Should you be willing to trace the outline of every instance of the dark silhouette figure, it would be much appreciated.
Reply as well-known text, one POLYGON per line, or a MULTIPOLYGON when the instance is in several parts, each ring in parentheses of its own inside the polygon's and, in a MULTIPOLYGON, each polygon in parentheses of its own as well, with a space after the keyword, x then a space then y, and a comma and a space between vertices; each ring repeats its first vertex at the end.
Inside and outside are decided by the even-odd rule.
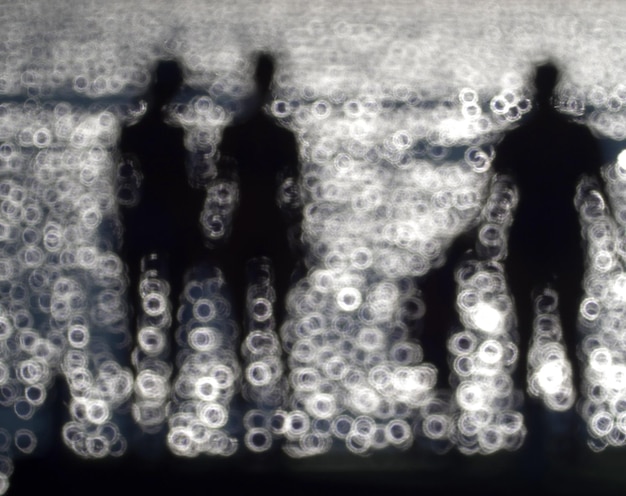
POLYGON ((224 130, 222 141, 219 148, 220 158, 220 175, 236 176, 239 186, 239 204, 233 220, 233 229, 225 255, 224 269, 233 293, 234 304, 240 320, 243 316, 243 304, 245 300, 246 276, 246 264, 252 257, 267 256, 273 264, 276 296, 275 315, 279 326, 284 311, 285 299, 295 262, 288 239, 290 225, 298 219, 288 219, 277 201, 279 189, 284 178, 297 177, 298 155, 297 144, 293 133, 280 126, 263 111, 263 106, 271 96, 270 89, 274 71, 274 61, 269 54, 261 54, 257 60, 255 73, 256 93, 256 103, 251 113, 238 119, 224 130))
POLYGON ((551 103, 551 97, 558 80, 558 68, 549 62, 537 68, 535 81, 536 91, 536 106, 527 122, 507 134, 497 148, 494 166, 496 172, 505 172, 513 177, 519 190, 519 201, 510 233, 507 263, 511 289, 516 302, 520 343, 520 371, 525 374, 528 345, 532 332, 533 315, 532 292, 550 283, 558 293, 563 335, 574 372, 574 386, 580 387, 580 376, 576 350, 576 326, 584 274, 584 253, 581 236, 581 229, 574 201, 577 185, 582 175, 596 176, 602 164, 602 156, 597 142, 587 128, 571 121, 556 110, 551 103))
POLYGON ((129 270, 132 300, 137 303, 141 257, 155 252, 163 259, 171 288, 170 297, 174 306, 181 292, 185 270, 207 258, 199 222, 206 194, 203 190, 193 189, 187 180, 185 166, 184 129, 165 124, 164 107, 180 89, 183 81, 182 69, 176 61, 160 61, 157 66, 153 82, 148 94, 148 109, 141 122, 123 130, 120 144, 121 152, 131 158, 139 168, 142 179, 138 204, 123 211, 123 218, 125 230, 123 248, 129 270))
MULTIPOLYGON (((536 68, 536 107, 526 122, 506 135, 496 150, 495 170, 512 176, 518 188, 519 200, 510 232, 508 257, 505 263, 508 272, 510 287, 515 300, 520 342, 517 375, 520 385, 525 383, 529 343, 532 334, 533 316, 533 297, 547 284, 558 292, 560 317, 567 354, 572 365, 574 386, 577 390, 581 384, 580 369, 576 353, 577 339, 577 319, 581 298, 584 273, 584 252, 578 215, 574 202, 577 185, 582 175, 596 176, 602 164, 602 159, 598 144, 586 127, 573 122, 558 112, 551 103, 551 98, 558 79, 558 68, 549 62, 536 68)), ((559 458, 567 457, 574 462, 578 452, 577 436, 580 431, 573 409, 561 414, 549 414, 537 401, 529 400, 526 404, 528 435, 527 443, 528 463, 533 477, 541 477, 545 466, 546 450, 555 450, 559 458), (551 425, 562 425, 562 431, 558 436, 551 425), (548 421, 554 416, 556 423, 548 421)))

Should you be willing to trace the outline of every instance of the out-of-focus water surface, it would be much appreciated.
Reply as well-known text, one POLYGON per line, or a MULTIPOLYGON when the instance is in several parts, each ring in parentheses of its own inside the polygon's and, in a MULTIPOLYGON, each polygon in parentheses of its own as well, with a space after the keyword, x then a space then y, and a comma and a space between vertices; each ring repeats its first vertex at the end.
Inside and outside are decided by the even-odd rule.
POLYGON ((561 111, 589 126, 602 141, 607 161, 603 173, 608 196, 590 186, 577 198, 589 260, 581 318, 585 386, 576 397, 553 305, 537 305, 546 327, 535 329, 529 364, 529 393, 557 412, 576 406, 589 427, 589 446, 595 451, 626 444, 626 373, 624 244, 626 160, 617 155, 626 136, 626 70, 623 66, 625 4, 618 2, 401 2, 228 2, 193 1, 167 2, 27 2, 2 5, 0 39, 0 397, 2 425, 0 492, 7 490, 14 455, 33 453, 48 421, 45 398, 59 374, 71 395, 60 434, 67 447, 83 458, 122 456, 137 430, 162 433, 163 443, 177 456, 266 451, 277 444, 296 459, 342 447, 360 455, 392 447, 405 450, 419 440, 438 452, 457 449, 466 454, 516 451, 524 441, 523 392, 510 378, 518 360, 513 305, 506 282, 506 236, 516 201, 514 188, 490 171, 498 138, 532 109, 532 65, 551 57, 564 69, 556 101, 561 111), (133 198, 133 179, 125 176, 116 147, 122 127, 139 120, 146 109, 140 99, 157 59, 175 57, 183 61, 187 86, 169 109, 172 122, 185 128, 189 162, 181 171, 209 182, 205 212, 198 212, 208 236, 218 237, 232 205, 229 184, 214 182, 216 153, 223 128, 250 105, 254 51, 268 50, 277 56, 278 70, 268 111, 298 137, 306 274, 289 292, 286 323, 279 329, 264 325, 271 290, 259 283, 254 322, 258 329, 243 341, 230 313, 227 288, 216 274, 200 272, 190 278, 179 309, 167 306, 167 283, 157 272, 145 275, 142 333, 131 337, 121 245, 120 209, 133 198), (455 237, 473 227, 479 232, 476 254, 459 270, 457 307, 464 329, 452 330, 448 345, 452 373, 446 390, 435 389, 438 371, 427 359, 415 332, 425 314, 418 279, 445 261, 445 251, 455 237), (176 334, 178 357, 163 345, 169 332, 176 334))

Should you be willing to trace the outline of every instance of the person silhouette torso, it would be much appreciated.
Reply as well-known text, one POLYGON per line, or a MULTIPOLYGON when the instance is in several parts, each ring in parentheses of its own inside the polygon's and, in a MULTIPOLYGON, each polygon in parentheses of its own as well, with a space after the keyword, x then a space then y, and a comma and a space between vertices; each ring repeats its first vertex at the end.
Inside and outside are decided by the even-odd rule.
POLYGON ((226 255, 226 274, 233 289, 236 307, 240 307, 245 297, 246 278, 245 271, 247 262, 254 257, 264 256, 271 260, 274 270, 276 297, 276 314, 280 319, 295 262, 288 240, 288 223, 277 201, 279 188, 283 177, 297 177, 298 152, 296 139, 292 133, 279 125, 263 111, 262 105, 269 97, 269 88, 273 74, 273 62, 269 56, 263 55, 259 58, 255 75, 258 91, 258 105, 249 116, 239 120, 225 129, 219 149, 221 168, 231 168, 239 183, 239 205, 233 221, 233 227, 226 255))
POLYGON ((496 150, 495 170, 513 176, 519 191, 519 200, 510 233, 507 263, 511 287, 517 305, 518 327, 520 335, 520 356, 521 374, 525 373, 528 343, 532 334, 533 316, 531 293, 548 283, 558 291, 561 322, 568 355, 573 368, 575 388, 580 385, 580 375, 576 355, 576 325, 584 274, 584 253, 578 216, 574 202, 577 185, 582 175, 597 175, 602 164, 601 154, 597 142, 587 128, 572 121, 560 113, 551 105, 550 98, 558 78, 558 71, 553 64, 538 67, 536 81, 538 108, 533 111, 528 121, 506 135, 496 150))
POLYGON ((143 119, 135 125, 127 128, 122 133, 120 146, 121 152, 136 161, 141 172, 142 180, 139 203, 123 212, 125 228, 124 250, 128 263, 132 295, 136 295, 139 281, 141 257, 153 252, 167 257, 171 290, 170 297, 174 302, 179 297, 185 270, 203 258, 204 246, 199 221, 205 198, 205 192, 191 187, 187 179, 185 166, 184 129, 165 124, 163 108, 180 88, 182 81, 182 72, 176 61, 159 62, 156 72, 156 81, 151 91, 152 101, 143 119))

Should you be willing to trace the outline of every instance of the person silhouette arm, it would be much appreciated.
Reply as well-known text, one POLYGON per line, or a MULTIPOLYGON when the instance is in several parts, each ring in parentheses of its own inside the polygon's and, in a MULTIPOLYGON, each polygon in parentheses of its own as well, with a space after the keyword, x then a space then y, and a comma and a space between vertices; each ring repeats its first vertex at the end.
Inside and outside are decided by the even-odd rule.
POLYGON ((238 151, 238 147, 242 145, 238 136, 240 134, 234 125, 229 125, 224 129, 221 141, 218 148, 216 164, 217 168, 216 180, 227 181, 238 181, 238 170, 239 166, 238 151))

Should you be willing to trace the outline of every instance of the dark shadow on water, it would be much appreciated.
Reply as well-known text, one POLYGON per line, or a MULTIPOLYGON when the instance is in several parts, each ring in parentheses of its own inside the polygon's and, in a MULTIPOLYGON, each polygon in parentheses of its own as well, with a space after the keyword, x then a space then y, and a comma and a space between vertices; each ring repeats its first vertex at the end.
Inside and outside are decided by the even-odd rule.
MULTIPOLYGON (((552 102, 559 75, 558 67, 550 62, 537 67, 534 80, 536 91, 535 106, 528 119, 518 127, 507 133, 496 148, 495 171, 512 176, 518 188, 519 200, 510 233, 508 255, 505 265, 517 313, 520 352, 516 380, 519 387, 526 389, 527 359, 533 324, 533 295, 548 284, 558 292, 559 310, 567 356, 572 365, 574 387, 579 394, 581 385, 580 365, 576 350, 579 340, 577 325, 579 306, 582 298, 585 258, 580 222, 574 203, 577 185, 583 175, 598 179, 603 160, 599 144, 588 129, 557 111, 552 102)), ((526 409, 528 436, 525 448, 529 458, 535 461, 534 477, 540 477, 544 470, 545 456, 558 435, 550 426, 546 416, 554 414, 567 429, 559 436, 562 441, 553 455, 570 458, 575 464, 583 437, 581 422, 572 410, 561 414, 547 412, 546 407, 533 400, 529 400, 526 409)))
POLYGON ((536 106, 529 119, 520 126, 506 134, 496 149, 495 169, 497 173, 506 173, 514 178, 519 192, 519 201, 510 233, 509 252, 506 263, 511 289, 516 302, 519 325, 521 361, 519 369, 525 372, 528 346, 532 331, 533 314, 531 296, 532 290, 550 284, 557 290, 564 337, 568 356, 574 368, 575 388, 580 387, 580 374, 575 352, 577 342, 576 321, 581 297, 584 272, 584 253, 578 216, 574 203, 576 187, 582 175, 598 177, 603 158, 597 141, 586 127, 574 122, 556 110, 552 104, 551 98, 559 76, 557 67, 551 63, 537 67, 535 82, 536 90, 536 106))
POLYGON ((224 249, 223 265, 226 277, 231 287, 236 310, 240 319, 243 314, 243 304, 245 300, 246 276, 246 265, 251 258, 262 256, 269 258, 273 264, 276 295, 276 319, 279 326, 283 316, 286 295, 296 263, 296 259, 289 242, 290 228, 298 219, 287 219, 277 200, 279 189, 283 180, 288 177, 298 177, 298 150, 295 136, 288 130, 280 126, 264 111, 263 106, 270 97, 270 86, 273 78, 274 64, 272 57, 266 54, 258 56, 255 73, 256 103, 250 112, 235 119, 234 123, 225 129, 219 148, 220 160, 219 175, 236 179, 239 185, 239 205, 234 217, 232 233, 228 245, 224 249))
POLYGON ((180 89, 183 82, 182 69, 176 61, 160 61, 157 66, 152 84, 147 95, 149 109, 138 123, 123 130, 120 145, 120 151, 132 161, 142 177, 139 199, 137 206, 123 209, 122 215, 124 226, 123 255, 128 267, 132 298, 136 303, 140 272, 140 259, 150 253, 158 253, 165 262, 164 270, 171 287, 170 295, 174 308, 183 286, 184 273, 189 268, 208 259, 208 251, 205 247, 199 221, 206 194, 204 190, 191 188, 187 177, 185 165, 184 129, 167 124, 164 108, 180 89))

